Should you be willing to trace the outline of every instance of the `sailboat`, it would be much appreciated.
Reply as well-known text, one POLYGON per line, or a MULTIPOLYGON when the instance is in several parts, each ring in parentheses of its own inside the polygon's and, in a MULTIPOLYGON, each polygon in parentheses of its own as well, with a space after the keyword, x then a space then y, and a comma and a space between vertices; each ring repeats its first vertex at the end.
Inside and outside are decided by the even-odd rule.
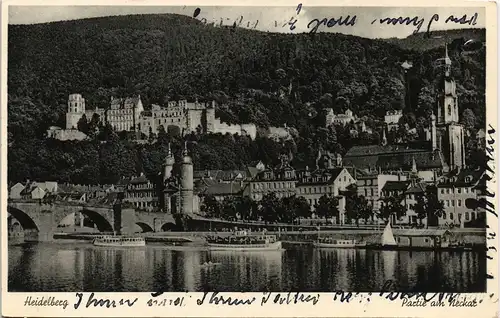
POLYGON ((390 225, 390 221, 389 221, 383 232, 382 237, 382 247, 392 247, 397 246, 397 244, 393 234, 392 229, 390 225))

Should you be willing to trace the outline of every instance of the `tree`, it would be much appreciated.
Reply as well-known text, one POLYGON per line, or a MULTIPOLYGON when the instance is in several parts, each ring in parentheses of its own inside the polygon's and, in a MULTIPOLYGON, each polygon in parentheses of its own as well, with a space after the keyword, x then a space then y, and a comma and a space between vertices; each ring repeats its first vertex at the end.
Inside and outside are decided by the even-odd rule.
POLYGON ((220 218, 222 214, 221 211, 221 205, 216 199, 213 195, 206 195, 204 199, 201 207, 201 211, 205 213, 208 217, 219 218, 220 218))
POLYGON ((355 220, 357 226, 359 227, 359 219, 363 219, 368 220, 372 214, 372 210, 364 196, 359 196, 356 194, 346 195, 346 215, 349 220, 355 220))
POLYGON ((247 220, 251 218, 252 216, 252 203, 253 203, 250 197, 248 196, 242 196, 244 197, 239 197, 235 198, 235 200, 236 210, 242 220, 247 220))
POLYGON ((470 109, 465 109, 463 112, 461 120, 462 122, 465 126, 465 128, 471 131, 475 128, 476 124, 476 118, 474 112, 470 109))
POLYGON ((339 211, 338 206, 339 203, 338 199, 334 197, 330 197, 326 195, 322 195, 324 196, 321 196, 318 202, 319 203, 315 205, 315 210, 317 215, 325 218, 325 221, 328 221, 328 218, 336 217, 338 219, 339 215, 339 211))
POLYGON ((88 135, 89 131, 89 124, 85 114, 84 113, 77 123, 77 129, 82 132, 88 135))
POLYGON ((427 187, 425 192, 427 201, 427 209, 429 217, 428 218, 427 227, 430 224, 428 223, 437 224, 437 218, 441 217, 445 213, 444 209, 444 205, 442 201, 439 201, 437 193, 437 187, 434 185, 427 187))
POLYGON ((221 217, 226 220, 235 221, 237 218, 237 207, 235 198, 229 197, 224 198, 224 199, 222 203, 222 213, 221 217))
POLYGON ((437 191, 437 187, 433 186, 428 186, 425 191, 425 193, 418 194, 416 198, 416 203, 414 208, 421 225, 423 219, 427 218, 427 228, 430 223, 437 224, 436 218, 442 217, 444 211, 444 207, 443 202, 438 200, 437 191))
POLYGON ((401 203, 403 199, 399 196, 392 196, 390 197, 384 197, 382 200, 382 204, 379 212, 379 216, 387 222, 388 222, 390 218, 394 215, 396 216, 396 219, 400 219, 402 216, 406 215, 406 208, 401 203))
POLYGON ((165 130, 163 125, 160 125, 158 128, 158 135, 157 140, 160 145, 165 145, 169 142, 169 138, 165 130))
POLYGON ((417 194, 416 197, 416 202, 414 206, 414 210, 417 215, 418 220, 420 225, 422 224, 422 220, 428 217, 428 211, 427 200, 424 194, 417 194))
POLYGON ((265 195, 264 196, 260 202, 261 207, 260 210, 260 215, 265 222, 270 222, 272 223, 278 220, 279 205, 279 201, 274 192, 272 192, 265 195))
POLYGON ((293 199, 293 204, 295 208, 297 217, 299 217, 306 218, 311 217, 311 211, 310 206, 308 202, 304 197, 300 196, 301 197, 293 196, 294 200, 293 199))

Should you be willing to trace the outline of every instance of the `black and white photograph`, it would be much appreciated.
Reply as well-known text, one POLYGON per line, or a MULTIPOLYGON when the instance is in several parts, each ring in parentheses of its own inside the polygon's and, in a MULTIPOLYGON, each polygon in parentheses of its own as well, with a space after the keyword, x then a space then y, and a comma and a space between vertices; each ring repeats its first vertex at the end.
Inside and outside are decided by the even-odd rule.
POLYGON ((487 292, 487 219, 493 215, 488 208, 489 182, 487 143, 492 118, 487 118, 486 7, 315 7, 293 2, 287 7, 205 6, 78 5, 56 6, 8 6, 6 81, 7 85, 7 209, 2 217, 8 228, 8 293, 46 292, 333 292, 337 291, 370 292, 385 290, 408 292, 483 293, 487 292))

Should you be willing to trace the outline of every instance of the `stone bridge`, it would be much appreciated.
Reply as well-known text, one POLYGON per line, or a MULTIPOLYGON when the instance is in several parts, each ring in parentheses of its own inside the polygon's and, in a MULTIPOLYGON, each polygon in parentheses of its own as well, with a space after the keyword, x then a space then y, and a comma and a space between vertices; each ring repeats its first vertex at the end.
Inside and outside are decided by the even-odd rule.
POLYGON ((96 226, 100 232, 115 232, 118 234, 134 234, 137 224, 143 232, 155 232, 172 230, 177 228, 175 219, 172 215, 163 213, 137 211, 133 208, 114 206, 92 206, 85 204, 74 204, 67 202, 51 203, 49 204, 31 200, 18 201, 14 200, 9 200, 8 205, 8 213, 16 219, 17 219, 23 229, 31 233, 38 233, 38 241, 49 241, 53 240, 53 235, 58 231, 57 228, 61 221, 69 215, 75 213, 81 213, 89 218, 96 226))

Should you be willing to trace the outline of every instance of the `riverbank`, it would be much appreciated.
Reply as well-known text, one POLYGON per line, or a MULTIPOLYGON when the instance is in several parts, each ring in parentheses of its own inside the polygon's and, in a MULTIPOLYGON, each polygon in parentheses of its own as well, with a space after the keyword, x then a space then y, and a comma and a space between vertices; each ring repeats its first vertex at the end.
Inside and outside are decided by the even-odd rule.
MULTIPOLYGON (((330 237, 336 239, 343 239, 363 241, 369 244, 379 244, 382 233, 382 229, 367 231, 364 229, 344 229, 342 230, 302 231, 270 231, 266 234, 276 235, 279 240, 294 245, 306 245, 312 243, 320 237, 330 237)), ((486 246, 486 229, 457 229, 449 230, 427 229, 393 229, 394 238, 398 241, 404 241, 410 238, 418 238, 422 240, 428 239, 434 241, 438 236, 440 240, 446 239, 449 243, 471 246, 486 246)), ((229 236, 233 235, 231 232, 150 232, 148 233, 137 233, 136 235, 144 237, 148 243, 149 242, 172 244, 182 244, 193 243, 203 244, 204 238, 209 235, 229 236)), ((71 233, 67 234, 59 233, 53 236, 56 239, 69 239, 92 240, 96 234, 80 233, 71 233)))

